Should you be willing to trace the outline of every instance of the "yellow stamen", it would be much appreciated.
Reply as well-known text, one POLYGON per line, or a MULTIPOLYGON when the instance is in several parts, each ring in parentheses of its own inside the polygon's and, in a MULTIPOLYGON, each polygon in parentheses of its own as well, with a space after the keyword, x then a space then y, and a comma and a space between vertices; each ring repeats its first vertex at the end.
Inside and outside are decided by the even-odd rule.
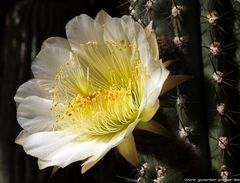
POLYGON ((101 45, 97 42, 90 42, 80 45, 80 52, 73 53, 71 60, 67 62, 62 67, 56 77, 54 90, 52 111, 56 113, 55 118, 54 129, 67 129, 74 130, 76 133, 88 135, 104 135, 116 133, 126 127, 136 119, 143 94, 145 81, 147 76, 145 68, 141 63, 138 48, 136 45, 130 44, 124 40, 120 40, 119 42, 113 41, 107 41, 101 45))

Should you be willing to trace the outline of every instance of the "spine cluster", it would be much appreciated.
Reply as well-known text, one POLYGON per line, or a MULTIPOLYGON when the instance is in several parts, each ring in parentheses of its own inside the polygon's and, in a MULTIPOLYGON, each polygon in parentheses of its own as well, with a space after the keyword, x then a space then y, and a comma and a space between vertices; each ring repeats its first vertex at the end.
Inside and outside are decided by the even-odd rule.
MULTIPOLYGON (((160 56, 163 61, 173 63, 168 67, 172 74, 185 74, 192 75, 193 79, 178 87, 160 100, 168 103, 156 115, 159 121, 166 120, 165 125, 169 127, 173 132, 178 142, 183 143, 186 151, 179 149, 169 153, 179 153, 186 152, 189 160, 183 161, 188 167, 192 158, 188 156, 196 156, 200 154, 198 167, 194 172, 185 167, 175 167, 163 158, 158 158, 158 155, 144 155, 144 161, 151 165, 151 161, 147 158, 157 157, 157 161, 164 164, 164 176, 157 177, 158 173, 152 171, 156 169, 146 169, 146 176, 150 170, 156 176, 150 180, 141 178, 142 182, 168 182, 175 179, 192 177, 197 178, 216 178, 225 181, 237 177, 239 173, 237 166, 239 161, 236 154, 240 152, 238 146, 240 138, 238 135, 240 131, 239 116, 240 112, 239 103, 239 68, 240 50, 239 46, 240 36, 240 2, 237 0, 203 0, 199 1, 179 0, 131 0, 129 10, 132 17, 141 24, 146 27, 151 21, 158 39, 160 56), (186 148, 190 152, 195 152, 188 154, 186 148), (172 171, 177 176, 172 176, 172 171)), ((161 148, 155 148, 153 154, 161 154, 161 148)), ((139 156, 142 156, 142 150, 139 150, 139 156)))

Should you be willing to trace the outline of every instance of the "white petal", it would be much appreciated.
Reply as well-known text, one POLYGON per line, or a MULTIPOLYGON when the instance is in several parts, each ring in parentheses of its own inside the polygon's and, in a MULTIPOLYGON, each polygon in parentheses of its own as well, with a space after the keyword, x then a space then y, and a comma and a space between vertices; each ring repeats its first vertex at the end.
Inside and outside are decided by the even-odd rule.
POLYGON ((16 144, 23 145, 24 141, 27 137, 31 135, 31 134, 26 131, 27 130, 22 130, 16 138, 15 141, 16 144))
POLYGON ((32 71, 34 75, 35 78, 46 79, 48 79, 53 80, 58 72, 60 68, 67 60, 68 62, 71 55, 71 53, 69 50, 62 48, 54 47, 48 48, 48 47, 41 50, 36 57, 32 65, 32 71))
POLYGON ((103 10, 99 11, 99 12, 96 16, 95 21, 102 25, 108 21, 111 17, 111 16, 107 14, 109 13, 107 13, 103 10))
POLYGON ((26 97, 33 96, 37 96, 43 98, 50 99, 51 97, 50 93, 41 86, 41 81, 36 79, 32 79, 21 85, 17 91, 15 96, 14 98, 17 103, 19 103, 23 101, 26 97))
POLYGON ((155 32, 154 31, 152 27, 152 20, 147 27, 145 29, 146 36, 150 47, 151 54, 153 55, 154 59, 154 60, 158 60, 159 58, 159 50, 155 32))
MULTIPOLYGON (((125 28, 126 23, 121 19, 119 18, 113 18, 104 24, 104 40, 111 41, 119 41, 124 40, 129 42, 130 43, 134 41, 131 39, 135 37, 133 36, 131 37, 129 41, 129 39, 127 33, 127 28, 125 28)), ((133 33, 135 32, 133 31, 132 31, 133 33)))
MULTIPOLYGON (((152 56, 150 51, 149 46, 144 29, 136 22, 131 18, 129 16, 125 16, 121 18, 113 18, 108 21, 104 24, 104 40, 109 41, 114 41, 119 42, 123 40, 127 42, 127 44, 131 44, 136 45, 139 51, 140 57, 140 59, 144 66, 146 66, 147 70, 151 71, 152 64, 154 64, 153 56, 152 56)), ((131 52, 127 53, 127 54, 131 55, 132 53, 131 52)), ((132 50, 127 50, 130 51, 132 50)))
MULTIPOLYGON (((53 162, 57 165, 61 167, 64 167, 72 163, 73 162, 85 159, 96 154, 100 151, 101 152, 106 146, 106 142, 99 140, 92 140, 90 141, 83 142, 81 143, 75 142, 71 142, 66 145, 65 145, 60 149, 54 152, 54 155, 52 155, 51 160, 53 162)), ((49 158, 48 156, 47 159, 49 158)))
POLYGON ((36 133, 31 135, 26 138, 23 144, 23 147, 27 154, 29 154, 35 157, 37 157, 41 159, 48 160, 50 161, 52 159, 46 159, 47 156, 49 156, 49 154, 59 149, 64 145, 69 143, 74 138, 73 136, 69 136, 62 132, 57 132, 51 131, 53 132, 42 132, 36 133))
POLYGON ((168 77, 169 73, 169 71, 163 66, 161 62, 160 63, 159 67, 155 67, 155 70, 153 70, 150 76, 150 78, 147 82, 145 88, 144 94, 142 98, 141 104, 139 112, 140 112, 139 117, 141 120, 142 121, 149 121, 154 115, 158 109, 159 105, 159 103, 158 98, 162 89, 164 83, 168 77))
POLYGON ((158 100, 158 98, 165 82, 168 77, 169 73, 169 72, 160 62, 160 66, 157 68, 152 72, 150 77, 151 77, 147 82, 146 86, 147 90, 147 102, 146 106, 149 107, 151 107, 155 105, 156 104, 156 100, 158 100))
POLYGON ((107 149, 105 152, 97 154, 91 157, 81 165, 84 167, 82 167, 81 172, 83 174, 89 170, 91 168, 98 162, 107 154, 110 149, 107 149))
POLYGON ((50 109, 53 103, 49 100, 45 99, 35 96, 30 96, 32 97, 28 97, 24 100, 22 102, 19 106, 17 112, 17 119, 21 127, 31 133, 37 132, 40 131, 51 130, 51 125, 54 121, 54 117, 50 109))
POLYGON ((26 153, 39 158, 39 167, 44 168, 50 166, 57 166, 64 167, 71 163, 75 161, 83 160, 89 158, 84 165, 83 171, 86 170, 92 166, 104 156, 110 149, 119 145, 130 132, 132 132, 138 121, 137 120, 134 124, 130 124, 128 128, 112 137, 113 138, 108 140, 106 139, 89 139, 89 141, 81 142, 77 141, 76 134, 75 136, 67 134, 64 132, 41 132, 28 136, 24 139, 23 146, 26 153))
POLYGON ((41 170, 48 167, 55 166, 51 161, 46 160, 38 159, 38 163, 37 161, 39 169, 41 170))
POLYGON ((73 136, 67 134, 63 132, 43 132, 32 135, 26 139, 23 146, 26 152, 31 155, 39 158, 39 169, 45 168, 49 166, 57 166, 64 167, 73 162, 81 160, 88 158, 83 164, 82 173, 86 172, 89 169, 99 161, 110 149, 119 145, 124 139, 128 131, 129 130, 124 130, 108 140, 99 138, 90 140, 85 142, 80 142, 73 136))
POLYGON ((159 100, 156 100, 155 104, 153 106, 149 105, 145 106, 145 107, 140 116, 141 121, 143 122, 147 122, 152 119, 153 115, 154 116, 158 109, 160 105, 159 104, 159 100))
POLYGON ((76 135, 74 136, 61 131, 57 132, 42 132, 34 134, 25 139, 23 146, 26 152, 31 155, 39 158, 40 162, 39 167, 44 168, 48 166, 56 166, 65 167, 73 162, 83 160, 105 150, 107 146, 107 142, 101 139, 89 139, 89 141, 81 142, 77 140, 76 135))
POLYGON ((41 49, 48 48, 56 47, 61 48, 63 48, 67 50, 71 50, 71 48, 67 39, 60 37, 51 37, 47 39, 43 42, 42 47, 41 49))
POLYGON ((144 29, 136 22, 131 18, 129 16, 125 16, 121 18, 113 18, 107 21, 104 25, 104 39, 107 40, 119 41, 124 40, 129 42, 130 43, 135 43, 137 42, 137 38, 142 37, 140 38, 144 39, 145 35, 144 29))
POLYGON ((52 165, 52 163, 53 162, 49 161, 38 159, 37 164, 38 162, 38 166, 40 170, 48 167, 53 166, 51 174, 52 177, 61 167, 52 165))
POLYGON ((156 61, 154 61, 154 60, 156 56, 151 54, 151 52, 149 44, 144 30, 141 25, 134 21, 131 17, 127 16, 125 16, 121 18, 113 18, 108 21, 104 24, 104 40, 108 40, 119 41, 123 40, 127 41, 128 44, 134 44, 138 47, 141 61, 151 72, 151 66, 152 68, 156 61))
POLYGON ((139 164, 137 152, 135 143, 133 135, 132 134, 130 135, 123 140, 123 142, 122 142, 117 146, 118 150, 123 157, 129 162, 133 165, 137 167, 139 164))
POLYGON ((132 132, 137 123, 137 121, 132 124, 128 126, 128 128, 124 130, 119 133, 118 133, 114 136, 113 137, 108 143, 104 150, 100 151, 99 152, 99 153, 87 159, 82 165, 83 165, 82 170, 81 172, 84 173, 97 163, 100 159, 106 155, 108 151, 109 151, 113 148, 119 145, 124 139, 127 136, 132 132))
POLYGON ((83 14, 81 15, 76 17, 69 21, 66 26, 66 32, 68 40, 71 46, 72 50, 79 50, 80 48, 80 44, 86 43, 90 41, 96 41, 100 43, 102 43, 103 28, 102 27, 99 23, 95 21, 90 17, 87 15, 83 14))

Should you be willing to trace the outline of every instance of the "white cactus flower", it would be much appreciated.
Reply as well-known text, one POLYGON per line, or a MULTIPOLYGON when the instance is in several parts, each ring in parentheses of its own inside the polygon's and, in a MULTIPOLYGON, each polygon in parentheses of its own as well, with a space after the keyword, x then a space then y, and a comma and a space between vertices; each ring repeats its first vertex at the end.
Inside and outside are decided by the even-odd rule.
POLYGON ((157 41, 150 25, 144 29, 128 15, 121 18, 112 18, 105 11, 100 11, 95 20, 84 14, 76 17, 67 23, 66 28, 67 39, 57 37, 49 38, 44 42, 41 50, 32 64, 33 79, 20 86, 15 96, 15 100, 17 104, 17 119, 23 130, 16 139, 16 143, 22 145, 26 153, 38 158, 38 163, 40 170, 50 166, 65 167, 74 161, 83 161, 82 174, 97 163, 112 148, 116 147, 125 159, 134 165, 138 167, 137 151, 132 133, 135 128, 145 129, 157 133, 161 133, 161 126, 150 120, 159 108, 159 95, 187 79, 181 79, 172 81, 168 71, 159 59, 157 41))

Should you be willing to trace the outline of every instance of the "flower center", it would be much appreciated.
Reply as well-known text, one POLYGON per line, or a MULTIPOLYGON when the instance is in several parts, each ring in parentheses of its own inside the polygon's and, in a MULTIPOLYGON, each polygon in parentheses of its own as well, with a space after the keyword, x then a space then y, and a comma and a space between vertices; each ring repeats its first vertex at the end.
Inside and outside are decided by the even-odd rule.
POLYGON ((119 42, 109 41, 104 43, 104 47, 95 42, 91 42, 81 45, 80 44, 81 51, 73 54, 71 59, 63 65, 56 77, 53 99, 53 105, 52 109, 56 116, 54 125, 54 129, 69 129, 81 135, 110 135, 120 131, 136 120, 138 113, 144 89, 145 80, 147 76, 143 65, 141 64, 137 47, 129 44, 129 45, 123 40, 119 42))
POLYGON ((135 103, 131 95, 131 91, 129 89, 123 88, 121 89, 112 89, 100 91, 89 95, 88 97, 84 97, 80 95, 73 99, 69 105, 67 110, 65 112, 65 116, 68 116, 71 121, 79 123, 81 121, 80 127, 87 133, 93 135, 102 135, 107 134, 114 133, 124 128, 128 124, 132 122, 132 118, 137 115, 137 104, 133 105, 135 103))

